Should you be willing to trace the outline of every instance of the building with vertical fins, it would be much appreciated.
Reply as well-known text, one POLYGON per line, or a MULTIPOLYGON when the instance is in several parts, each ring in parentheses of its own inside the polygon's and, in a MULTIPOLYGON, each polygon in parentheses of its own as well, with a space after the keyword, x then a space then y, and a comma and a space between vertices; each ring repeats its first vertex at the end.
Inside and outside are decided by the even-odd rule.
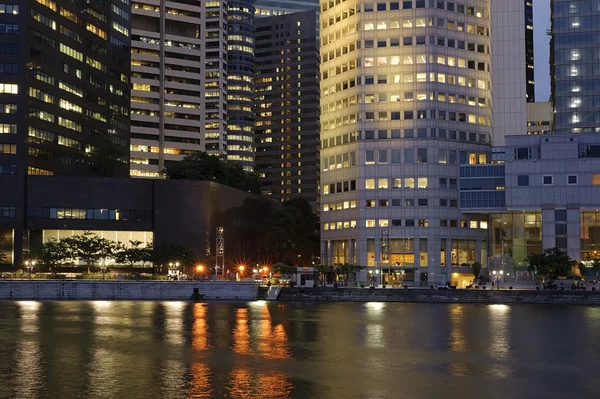
POLYGON ((262 194, 268 197, 282 202, 295 197, 304 197, 316 208, 319 201, 320 94, 319 79, 319 47, 316 35, 316 18, 314 10, 257 19, 256 38, 256 76, 255 80, 256 92, 256 170, 260 177, 262 194))
POLYGON ((531 0, 503 0, 499 1, 491 1, 491 20, 493 87, 493 144, 499 146, 504 145, 506 136, 522 134, 526 130, 527 122, 527 103, 535 101, 533 22, 533 8, 531 0))
POLYGON ((255 41, 255 15, 254 0, 234 0, 227 3, 227 140, 227 161, 240 165, 248 172, 254 168, 254 132, 255 110, 254 105, 255 41))
POLYGON ((459 206, 459 165, 486 163, 489 156, 492 130, 490 2, 486 0, 445 1, 418 0, 398 1, 337 1, 321 0, 321 20, 321 183, 322 263, 327 264, 353 263, 367 266, 362 278, 371 274, 387 284, 402 281, 425 285, 448 281, 452 271, 469 270, 470 263, 478 261, 487 266, 488 219, 485 215, 461 213, 459 206))
POLYGON ((552 99, 554 110, 554 127, 557 133, 600 132, 600 79, 598 71, 598 61, 600 54, 600 43, 598 36, 600 29, 598 22, 600 15, 600 4, 595 0, 568 1, 564 0, 551 0, 551 49, 550 54, 552 99))
POLYGON ((226 7, 219 1, 180 0, 161 4, 144 0, 133 3, 131 63, 132 76, 131 99, 131 175, 135 177, 160 177, 166 165, 203 151, 223 158, 226 151, 226 17, 226 7))

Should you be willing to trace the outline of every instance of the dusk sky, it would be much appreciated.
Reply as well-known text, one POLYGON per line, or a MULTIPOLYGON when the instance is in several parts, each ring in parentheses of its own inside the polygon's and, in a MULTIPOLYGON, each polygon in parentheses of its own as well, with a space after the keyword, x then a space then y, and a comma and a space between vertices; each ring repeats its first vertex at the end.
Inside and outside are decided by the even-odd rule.
POLYGON ((534 47, 536 95, 536 101, 541 102, 548 101, 550 94, 549 56, 549 43, 550 37, 546 35, 546 30, 550 28, 550 0, 534 0, 534 47))

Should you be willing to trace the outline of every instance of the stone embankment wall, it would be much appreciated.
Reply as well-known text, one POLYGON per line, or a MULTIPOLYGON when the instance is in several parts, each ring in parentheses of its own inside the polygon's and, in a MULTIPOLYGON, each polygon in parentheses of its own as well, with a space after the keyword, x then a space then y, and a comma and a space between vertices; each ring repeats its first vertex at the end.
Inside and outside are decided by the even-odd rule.
POLYGON ((10 280, 8 281, 0 281, 0 300, 256 300, 258 287, 255 283, 213 282, 188 282, 146 281, 140 282, 120 281, 44 281, 10 280))
POLYGON ((283 288, 277 300, 284 301, 332 301, 377 302, 414 302, 437 303, 472 303, 495 304, 563 304, 600 305, 600 291, 573 291, 569 290, 559 291, 526 291, 504 290, 497 291, 487 290, 440 290, 418 289, 389 289, 323 288, 283 288))

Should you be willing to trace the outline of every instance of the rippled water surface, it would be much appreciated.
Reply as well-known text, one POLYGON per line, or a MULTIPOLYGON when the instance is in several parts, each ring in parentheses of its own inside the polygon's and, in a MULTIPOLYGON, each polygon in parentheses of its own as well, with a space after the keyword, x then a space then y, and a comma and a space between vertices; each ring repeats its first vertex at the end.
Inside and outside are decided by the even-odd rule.
POLYGON ((1 302, 0 307, 0 398, 344 398, 600 398, 600 308, 580 307, 374 303, 321 303, 317 304, 138 302, 1 302))

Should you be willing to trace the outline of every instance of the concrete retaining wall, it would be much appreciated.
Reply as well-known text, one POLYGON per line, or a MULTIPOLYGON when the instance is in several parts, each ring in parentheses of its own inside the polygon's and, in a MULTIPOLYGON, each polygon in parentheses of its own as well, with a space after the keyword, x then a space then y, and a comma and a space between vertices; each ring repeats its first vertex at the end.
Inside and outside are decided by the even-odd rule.
POLYGON ((0 281, 0 300, 255 300, 257 296, 258 286, 253 283, 215 282, 183 282, 149 281, 140 282, 90 281, 12 281, 0 281), (194 289, 198 289, 195 295, 194 289))
POLYGON ((600 305, 600 292, 594 291, 516 291, 502 290, 498 291, 470 290, 439 290, 417 289, 383 289, 331 288, 283 288, 279 297, 279 301, 344 301, 367 302, 373 301, 382 302, 415 302, 438 303, 473 303, 496 304, 567 304, 600 305))

